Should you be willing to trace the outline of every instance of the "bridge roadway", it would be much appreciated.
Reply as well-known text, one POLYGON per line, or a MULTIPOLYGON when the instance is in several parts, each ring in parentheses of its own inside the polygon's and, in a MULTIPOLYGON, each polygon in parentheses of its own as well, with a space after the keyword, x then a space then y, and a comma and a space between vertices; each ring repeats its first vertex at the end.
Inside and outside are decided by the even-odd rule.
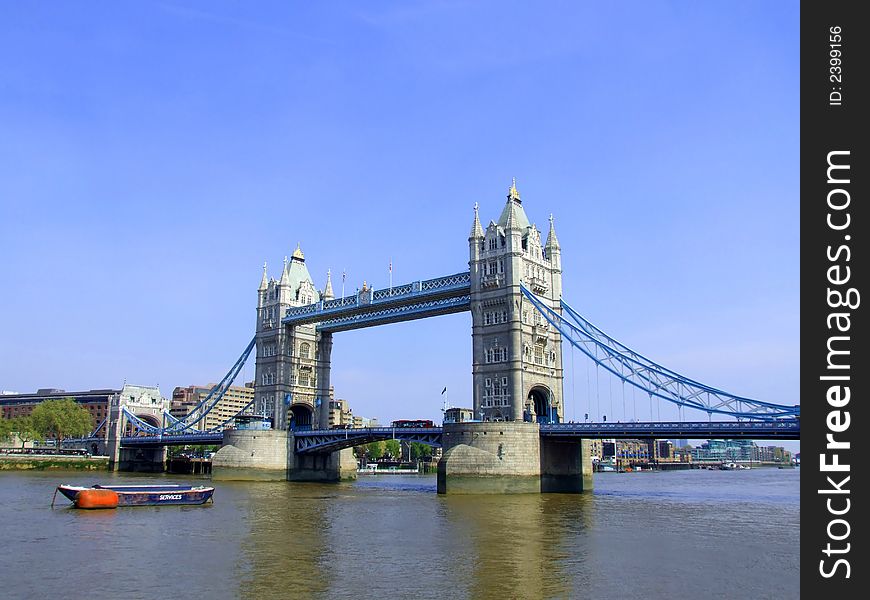
MULTIPOLYGON (((572 423, 546 424, 539 425, 541 437, 591 439, 732 439, 791 440, 800 439, 800 424, 798 420, 770 421, 692 422, 572 423)), ((433 446, 441 446, 442 428, 405 428, 381 427, 373 428, 294 431, 296 451, 301 454, 330 452, 371 442, 392 439, 410 442, 414 441, 433 446)), ((179 445, 221 444, 222 432, 206 433, 197 433, 182 435, 152 436, 135 436, 122 438, 121 443, 124 448, 179 445)))
POLYGON ((319 331, 336 332, 466 311, 470 310, 470 272, 462 272, 451 275, 399 285, 379 290, 368 289, 351 296, 323 301, 304 306, 289 308, 281 320, 284 325, 295 326, 316 323, 319 331))

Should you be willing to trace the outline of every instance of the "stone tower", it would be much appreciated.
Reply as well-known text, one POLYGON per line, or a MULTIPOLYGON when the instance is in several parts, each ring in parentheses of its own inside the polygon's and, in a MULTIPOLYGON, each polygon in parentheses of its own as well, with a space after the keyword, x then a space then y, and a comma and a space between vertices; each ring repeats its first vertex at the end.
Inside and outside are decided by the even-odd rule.
MULTIPOLYGON (((291 419, 297 426, 317 426, 318 339, 314 325, 291 327, 282 326, 281 319, 288 308, 318 302, 321 298, 307 269, 302 249, 297 246, 289 261, 285 258, 281 276, 278 281, 268 278, 265 264, 258 292, 256 343, 255 412, 260 414, 272 416, 274 429, 286 429, 291 419)), ((331 283, 328 288, 331 295, 331 283)))
POLYGON ((546 244, 542 244, 540 231, 528 220, 514 180, 509 190, 506 203, 498 222, 490 222, 485 231, 480 223, 477 204, 469 240, 471 284, 473 391, 475 415, 486 420, 557 422, 563 419, 563 377, 561 336, 521 294, 521 282, 548 305, 561 314, 560 302, 562 293, 560 246, 556 237, 552 215, 546 244))

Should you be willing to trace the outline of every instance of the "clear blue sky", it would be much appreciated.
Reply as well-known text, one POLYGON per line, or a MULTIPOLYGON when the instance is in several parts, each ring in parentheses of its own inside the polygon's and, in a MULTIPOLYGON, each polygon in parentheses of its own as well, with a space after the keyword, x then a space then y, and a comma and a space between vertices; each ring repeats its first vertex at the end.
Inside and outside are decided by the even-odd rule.
MULTIPOLYGON (((552 211, 563 252, 565 299, 601 328, 652 359, 698 380, 750 397, 788 404, 799 403, 799 23, 797 2, 718 2, 528 3, 483 2, 259 3, 168 2, 0 3, 0 389, 25 392, 48 386, 70 390, 158 383, 166 396, 177 386, 219 381, 254 333, 257 286, 265 259, 274 275, 300 241, 316 285, 323 288, 327 268, 348 273, 348 292, 363 284, 387 286, 392 258, 394 283, 466 270, 473 203, 479 202, 483 224, 498 218, 512 176, 516 177, 528 216, 544 231, 552 211)), ((332 376, 337 391, 363 416, 439 419, 444 386, 453 405, 470 405, 470 316, 463 314, 336 335, 332 376)), ((567 418, 582 420, 584 412, 633 418, 630 391, 623 414, 621 388, 610 389, 580 357, 565 345, 567 418)), ((638 418, 649 417, 649 402, 636 398, 638 418)), ((677 414, 662 405, 662 419, 677 414)))

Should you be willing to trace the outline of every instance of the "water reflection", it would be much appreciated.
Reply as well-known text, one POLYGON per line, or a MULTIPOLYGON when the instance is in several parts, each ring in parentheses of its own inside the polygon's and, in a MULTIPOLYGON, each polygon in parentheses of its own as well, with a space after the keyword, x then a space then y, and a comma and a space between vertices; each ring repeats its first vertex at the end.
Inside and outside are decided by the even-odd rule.
POLYGON ((309 485, 276 482, 270 483, 251 484, 245 518, 250 524, 250 533, 242 544, 242 560, 238 563, 240 586, 239 597, 260 599, 296 597, 300 592, 307 596, 323 593, 329 589, 330 569, 321 569, 327 550, 324 532, 327 528, 327 509, 335 499, 335 486, 309 485))
POLYGON ((465 550, 450 560, 451 574, 461 577, 461 587, 468 590, 467 598, 536 598, 575 597, 571 572, 581 570, 587 554, 582 551, 569 554, 565 540, 592 526, 590 496, 529 494, 512 496, 453 496, 441 497, 451 536, 461 541, 465 550))

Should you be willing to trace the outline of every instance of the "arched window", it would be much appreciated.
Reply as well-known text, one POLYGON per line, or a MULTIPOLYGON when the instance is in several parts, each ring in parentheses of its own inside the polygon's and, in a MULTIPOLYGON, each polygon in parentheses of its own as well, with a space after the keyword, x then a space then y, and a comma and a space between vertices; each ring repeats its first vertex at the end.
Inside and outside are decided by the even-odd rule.
POLYGON ((302 343, 300 346, 300 357, 303 358, 309 358, 310 356, 310 344, 308 343, 302 343))

